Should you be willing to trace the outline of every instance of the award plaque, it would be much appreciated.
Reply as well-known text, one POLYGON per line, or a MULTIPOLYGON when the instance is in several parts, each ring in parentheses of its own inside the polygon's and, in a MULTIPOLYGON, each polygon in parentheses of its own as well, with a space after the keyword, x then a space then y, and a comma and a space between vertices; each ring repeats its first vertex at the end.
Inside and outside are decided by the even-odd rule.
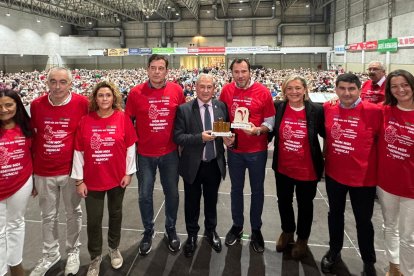
POLYGON ((230 137, 233 135, 230 131, 230 122, 225 122, 224 123, 223 118, 219 118, 218 121, 213 122, 213 130, 211 133, 212 136, 221 137, 230 137))
POLYGON ((251 129, 251 126, 249 122, 249 110, 245 107, 237 107, 235 111, 235 114, 233 123, 231 124, 231 128, 238 129, 251 129))

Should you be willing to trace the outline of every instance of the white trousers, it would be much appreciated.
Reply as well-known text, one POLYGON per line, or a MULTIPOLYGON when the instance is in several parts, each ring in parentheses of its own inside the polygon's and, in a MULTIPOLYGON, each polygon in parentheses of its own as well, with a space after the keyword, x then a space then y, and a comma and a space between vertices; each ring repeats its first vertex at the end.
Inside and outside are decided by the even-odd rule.
POLYGON ((1 201, 0 202, 0 275, 5 275, 8 270, 8 266, 15 266, 21 263, 22 261, 25 233, 25 222, 24 218, 28 201, 33 188, 33 182, 32 177, 29 177, 25 184, 13 195, 1 201))
POLYGON ((47 256, 54 256, 59 253, 59 238, 58 233, 59 211, 60 196, 62 195, 66 217, 66 252, 72 252, 79 249, 80 243, 80 233, 82 225, 82 212, 80 204, 81 199, 76 191, 75 181, 67 175, 50 177, 46 177, 34 175, 35 181, 35 186, 38 193, 39 200, 39 204, 41 211, 42 226, 43 248, 42 253, 47 256))
POLYGON ((389 193, 377 186, 377 192, 381 206, 384 220, 383 230, 384 234, 386 254, 389 262, 396 264, 400 264, 400 270, 403 275, 414 275, 414 199, 397 196, 389 193))

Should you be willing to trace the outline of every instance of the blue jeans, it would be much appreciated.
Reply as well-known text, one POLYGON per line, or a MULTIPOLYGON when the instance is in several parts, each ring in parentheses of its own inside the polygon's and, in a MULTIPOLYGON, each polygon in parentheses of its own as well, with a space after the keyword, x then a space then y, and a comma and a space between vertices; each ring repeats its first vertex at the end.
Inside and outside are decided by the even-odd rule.
POLYGON ((267 150, 253 153, 236 153, 229 150, 228 153, 228 165, 231 182, 231 207, 233 223, 236 226, 243 227, 244 223, 244 219, 243 212, 244 208, 243 195, 245 176, 246 169, 248 169, 251 191, 250 220, 252 230, 260 230, 262 225, 261 217, 264 203, 264 186, 265 170, 267 159, 267 150))
POLYGON ((139 204, 143 225, 146 232, 153 232, 154 224, 153 193, 157 167, 159 168, 160 179, 165 197, 165 215, 166 219, 165 224, 166 230, 175 230, 179 202, 178 185, 179 176, 178 173, 178 155, 177 151, 174 151, 165 155, 157 157, 149 157, 138 154, 138 170, 137 174, 138 182, 139 204))

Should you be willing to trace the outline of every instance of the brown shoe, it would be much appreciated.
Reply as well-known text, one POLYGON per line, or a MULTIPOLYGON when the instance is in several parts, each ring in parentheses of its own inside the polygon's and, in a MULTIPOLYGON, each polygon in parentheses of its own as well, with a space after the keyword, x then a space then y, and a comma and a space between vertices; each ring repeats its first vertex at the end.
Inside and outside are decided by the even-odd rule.
POLYGON ((288 233, 282 232, 277 242, 276 247, 276 251, 278 252, 282 252, 285 250, 289 243, 293 243, 294 241, 294 233, 288 233))
POLYGON ((389 263, 389 270, 386 274, 386 276, 400 276, 402 275, 399 268, 399 264, 389 263))
POLYGON ((296 259, 300 259, 305 256, 307 249, 308 239, 303 240, 298 238, 293 248, 291 253, 293 258, 296 259))

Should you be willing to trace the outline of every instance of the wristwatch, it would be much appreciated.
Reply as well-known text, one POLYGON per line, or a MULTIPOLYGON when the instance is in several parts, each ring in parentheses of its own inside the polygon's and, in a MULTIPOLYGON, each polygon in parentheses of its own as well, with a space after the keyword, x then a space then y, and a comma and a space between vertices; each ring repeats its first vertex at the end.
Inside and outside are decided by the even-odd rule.
POLYGON ((259 128, 256 133, 257 136, 260 136, 261 134, 261 130, 259 128))

